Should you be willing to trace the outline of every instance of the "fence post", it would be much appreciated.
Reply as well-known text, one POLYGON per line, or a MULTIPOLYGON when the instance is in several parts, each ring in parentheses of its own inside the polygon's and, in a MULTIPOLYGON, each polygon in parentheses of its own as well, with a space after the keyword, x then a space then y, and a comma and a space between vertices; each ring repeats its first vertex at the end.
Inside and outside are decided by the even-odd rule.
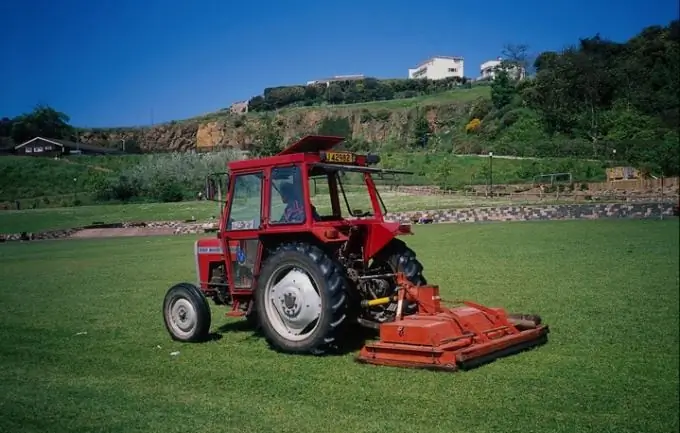
POLYGON ((661 186, 660 215, 660 220, 663 220, 664 202, 664 176, 662 173, 661 178, 661 186))

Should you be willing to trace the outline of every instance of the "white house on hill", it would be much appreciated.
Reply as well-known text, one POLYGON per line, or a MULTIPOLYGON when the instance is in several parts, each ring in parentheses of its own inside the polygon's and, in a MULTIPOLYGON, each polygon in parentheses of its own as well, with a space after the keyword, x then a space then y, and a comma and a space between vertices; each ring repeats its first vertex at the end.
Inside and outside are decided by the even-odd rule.
POLYGON ((414 68, 408 70, 408 75, 410 79, 420 79, 424 78, 433 80, 437 80, 452 77, 456 77, 463 78, 464 74, 464 58, 462 57, 435 56, 421 63, 414 68))
MULTIPOLYGON (((494 79, 496 75, 497 69, 501 66, 502 60, 499 56, 496 60, 487 61, 481 64, 480 69, 480 80, 487 79, 494 79)), ((516 66, 514 66, 507 69, 511 77, 514 72, 516 79, 523 79, 526 74, 523 68, 516 66)))

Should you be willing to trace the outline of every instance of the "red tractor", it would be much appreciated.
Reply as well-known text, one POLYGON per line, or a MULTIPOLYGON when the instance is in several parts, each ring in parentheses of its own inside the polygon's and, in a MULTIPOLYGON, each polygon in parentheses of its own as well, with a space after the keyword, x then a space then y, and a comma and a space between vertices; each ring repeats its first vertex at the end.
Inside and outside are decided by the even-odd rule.
POLYGON ((425 366, 455 369, 466 362, 494 353, 536 345, 546 340, 548 329, 536 316, 509 316, 501 309, 492 309, 468 302, 453 309, 441 308, 437 286, 428 285, 416 255, 398 236, 412 235, 410 225, 385 220, 386 209, 372 176, 408 172, 378 168, 379 156, 332 150, 345 139, 331 136, 307 136, 272 157, 229 162, 224 184, 209 177, 205 194, 208 199, 219 198, 221 187, 225 186, 226 196, 216 237, 197 240, 194 249, 198 284, 180 283, 170 288, 164 299, 163 314, 166 327, 173 339, 186 342, 204 341, 209 335, 211 320, 208 298, 220 305, 231 305, 229 316, 243 316, 260 330, 271 347, 281 352, 321 354, 340 348, 356 324, 380 330, 381 342, 363 346, 358 360, 386 365, 425 366), (328 191, 324 196, 314 193, 319 190, 328 191), (355 175, 353 186, 346 179, 355 175))

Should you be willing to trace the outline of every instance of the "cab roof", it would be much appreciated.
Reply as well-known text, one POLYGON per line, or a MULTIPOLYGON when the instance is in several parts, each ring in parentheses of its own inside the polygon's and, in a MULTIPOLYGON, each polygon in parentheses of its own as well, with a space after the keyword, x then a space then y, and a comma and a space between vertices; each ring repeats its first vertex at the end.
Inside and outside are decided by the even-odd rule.
POLYGON ((278 164, 292 162, 290 163, 299 162, 305 160, 305 154, 314 153, 318 155, 319 152, 328 151, 346 139, 340 136, 308 135, 290 145, 277 154, 272 156, 259 158, 232 161, 227 164, 230 170, 238 170, 258 169, 264 167, 278 164))
POLYGON ((297 153, 317 152, 329 150, 346 139, 344 137, 336 136, 307 135, 278 153, 277 155, 285 155, 297 153))

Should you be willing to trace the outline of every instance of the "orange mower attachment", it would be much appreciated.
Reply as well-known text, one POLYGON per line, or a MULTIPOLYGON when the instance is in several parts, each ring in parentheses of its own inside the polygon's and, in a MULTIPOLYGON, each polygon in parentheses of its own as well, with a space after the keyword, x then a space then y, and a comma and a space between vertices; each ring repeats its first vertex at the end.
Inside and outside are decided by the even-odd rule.
MULTIPOLYGON (((380 338, 378 343, 366 343, 355 360, 365 363, 399 367, 416 367, 450 371, 470 368, 547 342, 548 325, 541 325, 541 317, 533 315, 508 315, 503 308, 491 308, 467 301, 458 301, 459 306, 450 309, 442 307, 438 285, 416 286, 410 283, 401 272, 397 276, 397 316, 395 321, 380 324, 379 330, 380 338), (402 308, 405 300, 416 303, 418 307, 417 313, 403 317, 402 308)), ((369 305, 378 305, 392 301, 394 297, 386 297, 363 302, 369 305)))

